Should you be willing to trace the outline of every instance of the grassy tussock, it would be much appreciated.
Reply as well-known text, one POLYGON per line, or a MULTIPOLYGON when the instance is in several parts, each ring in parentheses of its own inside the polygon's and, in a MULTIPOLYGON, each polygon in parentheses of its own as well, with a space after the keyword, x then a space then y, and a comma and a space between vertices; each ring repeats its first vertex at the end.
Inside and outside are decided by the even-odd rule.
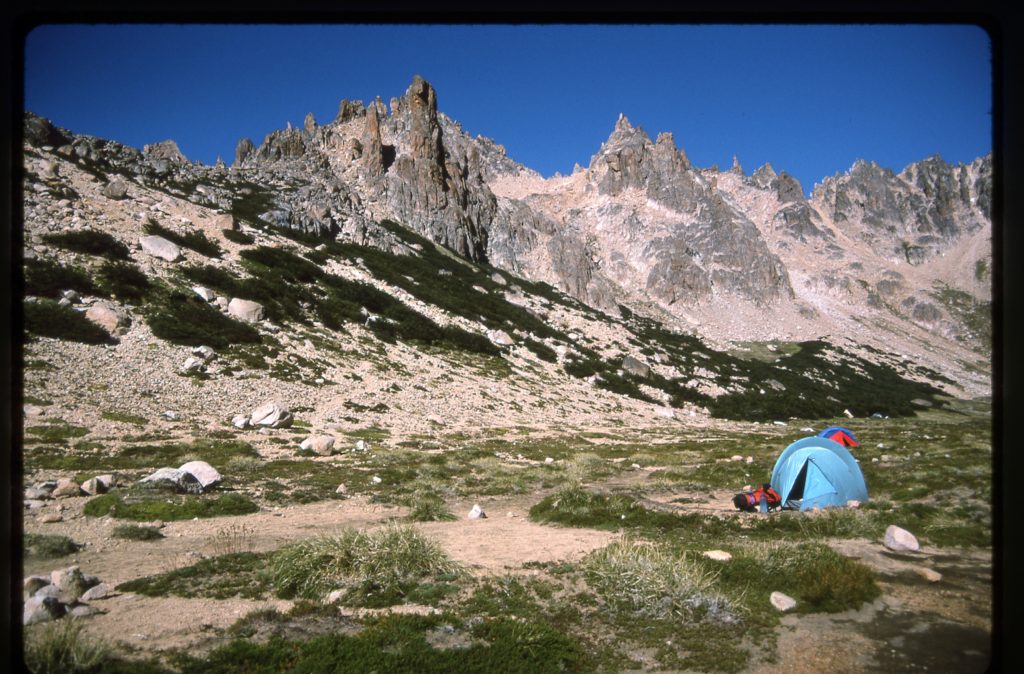
POLYGON ((28 634, 25 643, 25 663, 27 670, 33 674, 72 674, 99 671, 111 656, 111 649, 106 643, 91 637, 87 638, 82 634, 83 624, 68 618, 45 625, 42 629, 28 634))
POLYGON ((23 539, 24 556, 48 559, 61 557, 76 553, 82 546, 66 536, 58 535, 25 533, 23 539))
POLYGON ((347 529, 337 536, 321 536, 284 548, 275 555, 271 567, 276 587, 282 596, 320 599, 336 589, 348 589, 364 595, 374 594, 396 603, 424 579, 457 574, 461 569, 439 546, 410 526, 390 525, 373 533, 347 529))
POLYGON ((737 621, 732 604, 717 588, 716 573, 666 546, 648 542, 628 539, 610 545, 587 556, 582 565, 587 581, 616 611, 633 613, 662 620, 677 619, 695 620, 708 619, 725 623, 737 621))

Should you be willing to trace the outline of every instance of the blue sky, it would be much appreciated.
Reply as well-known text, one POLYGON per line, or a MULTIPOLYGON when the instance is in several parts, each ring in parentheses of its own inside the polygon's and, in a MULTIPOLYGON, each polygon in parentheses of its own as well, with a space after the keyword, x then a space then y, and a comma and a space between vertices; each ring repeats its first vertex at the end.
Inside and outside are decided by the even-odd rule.
POLYGON ((323 124, 335 118, 340 100, 400 97, 416 73, 436 86, 439 108, 473 134, 481 134, 503 144, 511 157, 548 176, 586 164, 611 132, 620 111, 652 137, 669 130, 695 165, 729 167, 735 153, 748 174, 766 162, 797 177, 807 192, 823 177, 847 170, 858 157, 895 170, 937 153, 950 162, 968 162, 992 150, 990 42, 986 33, 976 26, 880 25, 804 26, 700 25, 56 25, 36 27, 25 42, 25 107, 74 132, 101 136, 136 147, 173 138, 187 157, 211 165, 219 155, 230 163, 238 139, 248 137, 258 144, 271 131, 300 123, 309 111, 323 124))

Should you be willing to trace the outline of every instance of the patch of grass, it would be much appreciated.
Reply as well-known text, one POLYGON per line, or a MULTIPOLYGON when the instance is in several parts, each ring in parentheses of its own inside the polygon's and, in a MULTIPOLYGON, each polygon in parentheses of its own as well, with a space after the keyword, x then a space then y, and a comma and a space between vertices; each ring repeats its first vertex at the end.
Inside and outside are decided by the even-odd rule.
POLYGON ((615 530, 623 528, 645 529, 651 531, 672 531, 692 524, 693 517, 684 517, 670 513, 652 511, 645 508, 632 497, 622 494, 606 495, 589 492, 578 485, 570 485, 545 498, 531 508, 529 515, 532 520, 572 526, 615 530))
POLYGON ((131 424, 139 426, 144 426, 149 422, 146 418, 126 413, 111 411, 105 411, 101 413, 101 418, 117 422, 131 424))
POLYGON ((187 658, 182 661, 182 674, 196 674, 212 672, 289 671, 317 673, 338 672, 415 672, 425 674, 460 674, 494 672, 506 674, 549 674, 585 671, 585 655, 571 638, 543 624, 500 618, 469 627, 453 616, 424 616, 392 614, 365 620, 363 629, 354 634, 330 633, 304 641, 273 637, 265 645, 239 639, 215 650, 206 659, 187 658), (428 636, 436 632, 449 633, 459 637, 465 646, 446 648, 432 646, 428 636))
POLYGON ((163 539, 165 537, 158 528, 150 526, 126 525, 116 525, 112 531, 111 536, 118 539, 138 541, 150 541, 163 539))
POLYGON ((413 521, 452 521, 458 519, 450 511, 442 498, 431 492, 416 492, 410 499, 409 505, 411 509, 408 518, 413 521))
POLYGON ((196 597, 222 599, 237 597, 256 599, 267 596, 271 590, 270 575, 265 567, 271 553, 237 552, 209 558, 192 565, 156 575, 128 581, 117 586, 117 590, 155 597, 163 596, 196 597))
POLYGON ((35 441, 43 443, 54 444, 65 443, 74 438, 81 437, 89 433, 89 429, 84 427, 73 425, 58 419, 56 419, 51 422, 44 425, 26 428, 25 432, 35 437, 35 441))
POLYGON ((460 567, 446 556, 442 549, 410 526, 389 525, 371 534, 347 528, 338 536, 321 536, 286 547, 275 555, 271 564, 274 581, 280 596, 321 599, 333 590, 346 589, 345 604, 384 606, 400 603, 416 585, 427 580, 445 579, 460 572, 460 567))
POLYGON ((73 290, 83 294, 94 294, 97 289, 90 276, 83 269, 73 266, 66 266, 45 258, 25 260, 25 292, 27 296, 34 296, 59 299, 64 290, 73 290))
POLYGON ((37 630, 30 631, 25 638, 24 663, 28 671, 34 674, 82 674, 100 671, 108 671, 107 666, 112 657, 112 649, 107 643, 92 636, 87 637, 82 634, 83 625, 80 621, 65 619, 48 624, 37 630))
POLYGON ((147 309, 145 318, 155 336, 176 344, 191 346, 207 345, 215 349, 222 349, 233 344, 247 344, 260 343, 261 337, 258 331, 252 326, 224 315, 210 306, 195 295, 173 292, 161 303, 147 309))
POLYGON ((127 246, 119 240, 106 232, 94 230, 73 230, 64 232, 46 234, 42 236, 43 241, 56 247, 75 252, 104 257, 113 260, 127 260, 130 256, 130 252, 127 246))
POLYGON ((182 247, 190 249, 206 257, 215 258, 220 258, 223 252, 219 245, 207 237, 204 232, 198 230, 182 234, 164 227, 150 219, 143 227, 146 234, 159 236, 182 247))
POLYGON ((83 546, 66 536, 45 534, 23 533, 23 548, 25 556, 46 559, 52 559, 67 556, 78 552, 83 546))
POLYGON ((25 302, 24 307, 24 321, 26 331, 34 335, 90 344, 111 344, 116 342, 105 330, 86 318, 84 314, 67 307, 60 306, 57 302, 47 299, 41 299, 35 302, 25 302))
POLYGON ((238 494, 225 494, 216 498, 193 496, 177 496, 172 498, 132 500, 126 502, 116 491, 96 497, 87 502, 83 509, 83 514, 90 517, 100 517, 108 515, 115 518, 139 521, 172 521, 223 516, 251 514, 258 511, 259 507, 249 499, 238 494))
POLYGON ((736 609, 733 603, 716 588, 716 574, 704 566, 676 552, 667 546, 631 539, 627 539, 609 545, 588 555, 581 564, 588 583, 614 610, 662 620, 702 621, 709 620, 725 623, 737 623, 736 609))

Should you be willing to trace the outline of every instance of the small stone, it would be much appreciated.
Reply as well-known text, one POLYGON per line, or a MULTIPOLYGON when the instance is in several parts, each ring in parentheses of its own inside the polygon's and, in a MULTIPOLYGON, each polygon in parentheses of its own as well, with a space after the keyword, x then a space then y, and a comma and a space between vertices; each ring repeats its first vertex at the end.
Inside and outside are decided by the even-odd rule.
POLYGON ((169 262, 173 262, 177 260, 181 257, 181 250, 176 244, 160 236, 144 236, 139 239, 140 247, 146 254, 163 259, 169 262))
POLYGON ((846 506, 850 508, 854 508, 855 509, 860 507, 861 503, 859 500, 851 499, 846 502, 846 506))
POLYGON ((783 426, 783 427, 788 425, 786 422, 777 420, 772 422, 774 423, 773 424, 777 426, 783 426))
POLYGON ((641 469, 641 465, 637 463, 632 463, 634 464, 631 464, 632 469, 636 470, 640 470, 641 469))
POLYGON ((741 455, 734 455, 730 457, 730 461, 736 462, 743 461, 744 457, 741 455))
POLYGON ((732 558, 731 554, 725 551, 719 550, 709 550, 711 551, 706 551, 702 554, 708 558, 717 561, 730 561, 732 558))
POLYGON ((771 593, 770 598, 771 604, 778 610, 782 612, 788 611, 794 608, 797 604, 796 600, 781 592, 776 591, 771 593))
POLYGON ((220 483, 223 479, 221 474, 207 462, 199 460, 194 460, 181 465, 178 470, 191 474, 197 480, 204 490, 208 489, 220 483))
POLYGON ((23 625, 30 625, 49 621, 63 616, 66 610, 63 604, 55 597, 38 597, 34 596, 25 601, 23 611, 23 625))
POLYGON ((844 409, 844 415, 848 417, 849 418, 854 418, 854 416, 848 409, 844 409))
POLYGON ((348 490, 346 484, 342 483, 337 488, 335 492, 337 494, 342 495, 346 495, 348 494, 348 490))
POLYGON ((192 354, 197 357, 202 359, 204 361, 212 360, 216 355, 215 351, 210 347, 203 345, 205 346, 199 346, 192 349, 192 354))
POLYGON ((27 596, 32 596, 41 589, 51 584, 50 577, 34 575, 24 579, 23 584, 23 590, 27 596))
POLYGON ((374 484, 381 484, 383 479, 376 475, 375 475, 371 478, 371 482, 374 484))
POLYGON ((249 421, 250 417, 247 415, 241 414, 233 417, 231 421, 233 426, 240 429, 244 429, 249 427, 249 421))
POLYGON ((71 607, 68 613, 72 618, 81 618, 104 613, 106 612, 102 609, 85 604, 79 604, 71 607))
POLYGON ((745 463, 750 464, 752 464, 754 460, 752 456, 747 456, 745 459, 745 463))
POLYGON ((216 298, 216 294, 211 290, 205 287, 201 286, 194 286, 192 289, 200 298, 207 302, 211 302, 216 298))
POLYGON ((474 520, 487 518, 486 514, 480 506, 475 504, 468 514, 468 519, 474 520))
POLYGON ((345 596, 346 592, 345 590, 334 590, 328 594, 325 600, 327 604, 331 604, 336 602, 340 600, 345 596))
POLYGON ((895 551, 903 551, 916 552, 920 550, 920 545, 915 536, 909 532, 895 525, 890 525, 886 530, 883 543, 888 548, 895 551))
POLYGON ((355 451, 364 452, 368 447, 366 442, 360 439, 356 443, 355 447, 355 451))
POLYGON ((247 322, 259 322, 265 317, 265 311, 263 305, 256 302, 239 298, 232 298, 226 307, 229 315, 247 322))
POLYGON ((934 583, 942 580, 942 574, 930 568, 922 567, 915 570, 923 578, 929 582, 934 583))
POLYGON ((550 464, 554 463, 555 460, 551 457, 546 457, 544 461, 545 464, 550 464))
POLYGON ((335 446, 335 437, 328 435, 313 435, 308 437, 300 443, 300 448, 304 450, 309 450, 320 456, 328 456, 332 454, 335 446))
POLYGON ((55 523, 63 521, 63 516, 59 513, 48 513, 39 517, 39 521, 43 523, 55 523))
POLYGON ((166 420, 173 421, 178 419, 178 413, 174 411, 166 411, 161 414, 162 418, 166 420))

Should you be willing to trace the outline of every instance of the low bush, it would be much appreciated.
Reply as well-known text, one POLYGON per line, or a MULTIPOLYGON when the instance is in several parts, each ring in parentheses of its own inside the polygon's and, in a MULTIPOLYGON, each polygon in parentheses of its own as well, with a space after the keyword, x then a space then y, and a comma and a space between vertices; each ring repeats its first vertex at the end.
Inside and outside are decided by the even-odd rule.
POLYGON ((44 258, 25 260, 25 295, 30 296, 45 297, 58 300, 65 290, 73 290, 83 294, 93 294, 97 292, 97 288, 88 274, 80 268, 73 266, 65 266, 44 258))
POLYGON ((113 260, 127 260, 130 256, 130 250, 126 245, 116 238, 105 232, 93 230, 74 230, 58 233, 44 234, 42 238, 44 242, 66 250, 91 255, 103 257, 113 260))
POLYGON ((147 276, 133 264, 129 262, 113 261, 107 261, 100 267, 99 274, 101 287, 108 294, 123 300, 137 302, 145 299, 154 287, 147 276))
POLYGON ((33 557, 47 559, 63 557, 78 552, 83 546, 75 542, 67 536, 46 534, 25 533, 23 537, 23 548, 26 557, 33 557))
POLYGON ((130 592, 153 597, 163 596, 194 597, 224 599, 236 596, 251 599, 257 599, 267 595, 270 590, 270 576, 266 569, 267 553, 240 552, 221 555, 202 560, 198 563, 161 574, 131 580, 117 586, 117 591, 130 592))
POLYGON ((25 640, 24 663, 28 671, 34 674, 83 674, 87 672, 106 671, 104 668, 111 656, 111 648, 106 642, 82 635, 83 626, 80 621, 65 619, 44 626, 42 629, 28 634, 25 640))
POLYGON ((164 535, 156 527, 148 526, 126 525, 119 525, 114 527, 111 536, 118 539, 138 541, 150 541, 163 539, 164 535))
POLYGON ((84 314, 50 300, 43 299, 35 302, 25 302, 24 307, 24 320, 26 332, 34 335, 90 344, 113 344, 116 340, 102 328, 86 318, 84 314))
POLYGON ((142 227, 146 234, 159 236, 182 247, 190 249, 206 257, 215 258, 220 258, 223 252, 218 244, 206 237, 205 233, 198 230, 181 234, 160 225, 151 220, 142 227))
POLYGON ((261 339, 259 332, 252 326, 224 315, 193 294, 172 293, 160 304, 150 308, 145 317, 147 322, 155 336, 173 343, 190 346, 206 345, 216 349, 224 348, 232 344, 259 343, 261 339))
POLYGON ((442 498, 433 493, 417 492, 412 495, 409 504, 411 508, 408 516, 410 520, 423 522, 430 521, 451 521, 457 519, 450 511, 442 498))
POLYGON ((255 239, 250 235, 238 230, 230 229, 223 229, 222 232, 225 238, 231 242, 243 245, 249 245, 255 242, 255 239))

